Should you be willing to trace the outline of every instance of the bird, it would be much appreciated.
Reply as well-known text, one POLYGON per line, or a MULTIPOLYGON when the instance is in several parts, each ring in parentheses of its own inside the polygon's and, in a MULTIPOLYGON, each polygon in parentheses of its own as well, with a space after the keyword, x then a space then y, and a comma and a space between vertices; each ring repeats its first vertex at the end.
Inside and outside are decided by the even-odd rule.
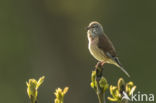
POLYGON ((104 30, 102 26, 99 22, 95 21, 93 21, 87 26, 87 30, 88 44, 88 48, 92 56, 101 63, 103 64, 105 63, 112 64, 116 66, 122 70, 128 77, 130 77, 129 73, 124 69, 120 62, 118 57, 114 46, 112 42, 109 38, 104 32, 104 30))

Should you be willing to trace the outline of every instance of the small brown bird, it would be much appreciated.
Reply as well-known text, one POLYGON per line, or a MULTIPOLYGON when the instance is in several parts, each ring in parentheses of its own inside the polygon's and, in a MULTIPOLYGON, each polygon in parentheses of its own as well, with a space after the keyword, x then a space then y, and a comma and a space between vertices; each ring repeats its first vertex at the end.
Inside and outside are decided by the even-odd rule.
POLYGON ((90 52, 93 57, 99 61, 104 64, 105 63, 113 64, 120 68, 129 78, 130 76, 126 70, 122 67, 116 54, 116 51, 111 41, 108 37, 104 32, 103 28, 101 24, 95 21, 94 21, 92 22, 91 22, 87 28, 87 33, 89 44, 88 42, 88 47, 90 52))

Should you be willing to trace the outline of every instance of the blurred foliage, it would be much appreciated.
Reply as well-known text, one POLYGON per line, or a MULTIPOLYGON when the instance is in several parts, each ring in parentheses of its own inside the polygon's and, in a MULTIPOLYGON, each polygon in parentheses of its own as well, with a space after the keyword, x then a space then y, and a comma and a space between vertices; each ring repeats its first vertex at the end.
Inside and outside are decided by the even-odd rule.
POLYGON ((31 103, 37 103, 38 89, 43 82, 45 77, 43 75, 42 78, 41 76, 37 82, 35 79, 30 79, 28 80, 30 81, 26 82, 27 86, 27 92, 29 97, 31 101, 31 103))
POLYGON ((110 88, 107 81, 104 77, 103 74, 103 69, 104 69, 101 65, 97 65, 99 64, 98 62, 94 71, 92 71, 91 77, 91 81, 90 85, 95 91, 97 95, 99 102, 100 103, 106 103, 106 96, 110 102, 111 101, 118 103, 128 103, 130 101, 130 97, 133 93, 135 91, 136 87, 132 81, 131 81, 127 83, 126 84, 123 78, 119 78, 117 85, 118 86, 114 86, 110 85, 110 88), (108 97, 110 96, 106 95, 106 91, 109 87, 110 89, 110 93, 112 96, 113 97, 108 97), (125 97, 126 96, 128 97, 125 97))
MULTIPOLYGON (((102 76, 98 82, 99 84, 100 89, 101 87, 101 92, 104 93, 106 93, 104 92, 108 89, 109 85, 107 82, 107 80, 102 76)), ((97 94, 98 91, 98 86, 96 78, 96 71, 92 71, 91 81, 90 86, 94 89, 97 94)))
POLYGON ((108 88, 109 86, 106 79, 103 77, 102 69, 104 68, 100 67, 97 66, 95 70, 93 71, 92 72, 91 77, 91 81, 90 85, 95 91, 97 95, 99 102, 100 103, 106 103, 104 102, 105 100, 105 92, 108 88))
POLYGON ((63 91, 61 88, 56 89, 56 92, 54 93, 56 97, 54 103, 64 103, 64 97, 67 92, 68 92, 69 88, 70 87, 65 87, 63 91))
POLYGON ((133 94, 136 88, 136 87, 133 83, 132 81, 131 83, 131 81, 126 84, 125 83, 125 82, 123 78, 119 78, 117 86, 112 86, 111 84, 110 89, 110 93, 112 96, 113 97, 108 97, 109 100, 115 102, 120 103, 124 103, 121 101, 124 101, 126 99, 128 98, 124 98, 125 95, 129 97, 133 94))

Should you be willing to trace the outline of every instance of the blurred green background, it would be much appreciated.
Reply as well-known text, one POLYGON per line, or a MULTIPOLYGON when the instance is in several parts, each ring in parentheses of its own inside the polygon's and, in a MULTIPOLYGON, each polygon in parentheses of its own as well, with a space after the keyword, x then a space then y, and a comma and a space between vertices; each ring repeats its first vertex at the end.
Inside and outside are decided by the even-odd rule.
POLYGON ((90 54, 88 50, 88 42, 85 28, 90 22, 95 20, 100 22, 103 26, 105 32, 113 42, 122 63, 131 76, 130 79, 126 77, 124 73, 120 71, 117 67, 107 64, 105 66, 104 75, 110 83, 115 85, 119 77, 124 77, 127 81, 132 80, 137 86, 137 91, 144 93, 151 93, 156 94, 156 84, 155 79, 156 65, 155 61, 156 45, 155 47, 156 41, 156 1, 152 0, 74 0, 3 0, 0 4, 0 82, 0 103, 28 103, 29 101, 26 91, 26 81, 30 78, 35 78, 37 79, 41 76, 47 76, 44 83, 39 90, 39 103, 53 103, 54 96, 53 93, 58 86, 62 88, 66 86, 71 87, 65 98, 65 103, 98 103, 96 95, 90 87, 90 76, 91 72, 94 68, 96 61, 90 54))

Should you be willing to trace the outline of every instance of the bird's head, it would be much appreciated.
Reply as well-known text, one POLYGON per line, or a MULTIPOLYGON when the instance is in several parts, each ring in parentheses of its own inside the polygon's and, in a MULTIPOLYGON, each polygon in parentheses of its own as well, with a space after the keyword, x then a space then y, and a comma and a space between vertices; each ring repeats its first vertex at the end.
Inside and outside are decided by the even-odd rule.
POLYGON ((101 24, 95 21, 94 21, 92 22, 91 22, 87 28, 87 32, 91 33, 90 34, 90 35, 95 36, 97 36, 103 34, 104 30, 103 32, 103 28, 101 24))

